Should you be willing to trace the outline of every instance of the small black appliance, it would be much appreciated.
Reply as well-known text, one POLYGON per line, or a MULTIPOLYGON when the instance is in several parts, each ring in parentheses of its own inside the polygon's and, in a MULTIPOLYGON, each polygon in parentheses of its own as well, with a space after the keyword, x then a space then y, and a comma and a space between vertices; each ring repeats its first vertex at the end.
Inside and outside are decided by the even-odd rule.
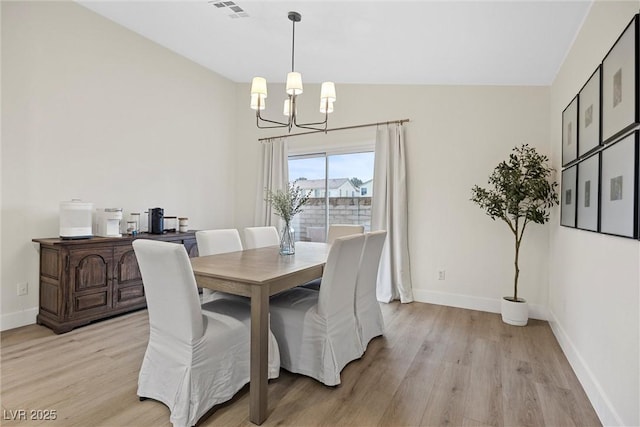
POLYGON ((163 234, 164 228, 164 210, 161 208, 151 208, 148 215, 149 221, 149 225, 148 229, 150 234, 163 234))

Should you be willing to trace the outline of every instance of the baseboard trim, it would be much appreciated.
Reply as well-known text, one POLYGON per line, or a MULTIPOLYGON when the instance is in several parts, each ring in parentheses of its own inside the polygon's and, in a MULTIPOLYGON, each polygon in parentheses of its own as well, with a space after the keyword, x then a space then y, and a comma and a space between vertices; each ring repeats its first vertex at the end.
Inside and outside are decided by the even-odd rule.
POLYGON ((599 382, 588 366, 552 311, 549 309, 549 323, 554 334, 558 342, 595 410, 603 425, 608 426, 616 425, 621 426, 625 424, 613 406, 599 382))
POLYGON ((21 311, 5 314, 0 317, 0 330, 3 331, 23 326, 34 324, 36 323, 36 319, 38 312, 38 308, 32 308, 21 311))
MULTIPOLYGON (((415 301, 455 307, 494 313, 501 313, 501 298, 490 298, 464 295, 417 289, 413 288, 413 293, 415 301)), ((535 319, 544 320, 548 320, 548 311, 546 307, 538 304, 529 304, 529 317, 535 319)))

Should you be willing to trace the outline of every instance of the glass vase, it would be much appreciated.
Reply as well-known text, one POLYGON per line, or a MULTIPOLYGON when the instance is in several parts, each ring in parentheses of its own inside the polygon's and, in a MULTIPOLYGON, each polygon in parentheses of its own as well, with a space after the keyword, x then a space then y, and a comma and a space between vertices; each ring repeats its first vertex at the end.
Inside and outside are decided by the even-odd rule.
POLYGON ((295 252, 295 238, 294 240, 295 234, 294 229, 289 225, 291 224, 286 223, 282 230, 280 238, 280 255, 293 255, 295 252))

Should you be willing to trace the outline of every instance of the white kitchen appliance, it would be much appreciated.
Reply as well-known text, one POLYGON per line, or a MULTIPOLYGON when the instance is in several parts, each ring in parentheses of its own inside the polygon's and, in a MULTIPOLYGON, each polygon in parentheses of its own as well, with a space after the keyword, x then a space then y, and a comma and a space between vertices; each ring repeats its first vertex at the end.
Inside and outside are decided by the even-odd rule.
POLYGON ((61 239, 84 239, 92 237, 92 218, 93 204, 88 202, 83 202, 77 199, 60 202, 59 235, 61 239))
POLYGON ((122 208, 99 208, 101 209, 96 209, 94 219, 94 235, 102 237, 121 237, 122 235, 120 231, 120 223, 123 217, 122 208))

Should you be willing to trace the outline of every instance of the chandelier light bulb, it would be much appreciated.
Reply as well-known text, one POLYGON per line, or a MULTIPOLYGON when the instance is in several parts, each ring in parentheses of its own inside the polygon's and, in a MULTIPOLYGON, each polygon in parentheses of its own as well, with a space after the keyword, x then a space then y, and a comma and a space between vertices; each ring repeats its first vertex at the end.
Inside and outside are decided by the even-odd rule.
POLYGON ((250 106, 252 110, 264 110, 266 107, 266 97, 260 94, 256 93, 252 93, 251 95, 251 99, 250 106))
POLYGON ((252 81, 251 90, 251 95, 255 94, 264 95, 260 98, 263 99, 267 97, 267 86, 266 79, 262 77, 254 77, 252 81))
POLYGON ((332 82, 323 82, 321 88, 321 100, 327 100, 331 102, 335 102, 336 98, 335 84, 332 82))
POLYGON ((322 99, 320 103, 320 113, 324 114, 328 114, 333 112, 334 110, 333 102, 329 101, 325 99, 322 99))
POLYGON ((292 95, 298 95, 303 93, 303 89, 301 73, 297 72, 290 72, 287 74, 286 89, 287 94, 292 95))

